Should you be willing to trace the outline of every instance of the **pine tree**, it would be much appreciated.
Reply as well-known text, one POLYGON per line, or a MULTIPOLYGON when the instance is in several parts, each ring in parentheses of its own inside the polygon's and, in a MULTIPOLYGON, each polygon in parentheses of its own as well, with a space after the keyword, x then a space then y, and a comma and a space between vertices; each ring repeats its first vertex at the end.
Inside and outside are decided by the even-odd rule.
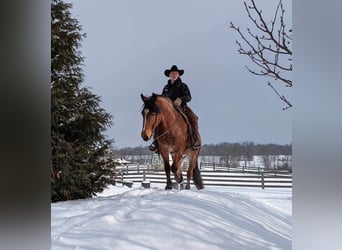
POLYGON ((100 98, 92 93, 88 88, 81 86, 84 77, 81 65, 84 60, 80 52, 81 42, 85 35, 81 33, 82 29, 77 19, 72 18, 70 11, 72 5, 59 0, 53 0, 51 6, 51 136, 52 156, 51 165, 52 171, 51 198, 53 202, 64 200, 88 198, 93 196, 97 192, 102 191, 107 184, 110 173, 110 160, 105 160, 103 156, 107 149, 111 146, 112 140, 108 140, 103 134, 105 130, 111 126, 112 116, 99 106, 100 98))

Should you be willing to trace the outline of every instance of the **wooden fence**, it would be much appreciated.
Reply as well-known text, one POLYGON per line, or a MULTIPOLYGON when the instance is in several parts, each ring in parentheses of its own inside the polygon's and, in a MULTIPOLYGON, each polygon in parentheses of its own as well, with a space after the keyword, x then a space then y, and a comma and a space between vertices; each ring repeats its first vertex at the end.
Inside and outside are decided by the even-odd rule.
MULTIPOLYGON (((277 170, 265 171, 258 169, 253 169, 231 168, 227 169, 215 168, 208 166, 204 167, 202 166, 200 171, 201 171, 202 178, 205 186, 232 186, 247 187, 270 188, 292 188, 292 173, 286 170, 277 170)), ((164 170, 161 168, 157 168, 146 165, 129 164, 131 165, 120 166, 116 170, 114 179, 116 184, 117 183, 132 185, 132 183, 139 183, 146 182, 153 183, 166 183, 166 178, 164 170)), ((186 179, 186 169, 184 169, 183 174, 184 179, 186 179)), ((173 183, 175 181, 172 173, 171 174, 173 183)))

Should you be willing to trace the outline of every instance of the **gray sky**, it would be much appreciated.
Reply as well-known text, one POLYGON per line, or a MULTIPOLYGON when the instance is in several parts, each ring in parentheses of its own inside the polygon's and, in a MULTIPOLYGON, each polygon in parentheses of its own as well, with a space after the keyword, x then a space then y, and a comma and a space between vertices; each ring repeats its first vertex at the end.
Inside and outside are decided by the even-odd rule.
MULTIPOLYGON (((65 1, 73 4, 73 17, 78 19, 87 36, 82 43, 82 55, 85 59, 83 68, 85 75, 84 85, 90 87, 92 92, 102 97, 101 107, 113 115, 113 126, 107 132, 108 137, 115 140, 114 147, 126 147, 145 146, 151 144, 141 139, 140 134, 142 125, 140 92, 146 95, 161 92, 168 79, 163 74, 164 70, 175 64, 186 72, 181 78, 190 87, 192 99, 189 105, 199 117, 200 132, 204 144, 214 143, 251 141, 257 143, 272 143, 285 144, 292 143, 292 110, 282 111, 284 105, 267 84, 268 78, 258 77, 248 72, 244 65, 253 66, 247 57, 238 54, 235 40, 239 38, 238 34, 228 26, 231 20, 240 27, 253 27, 244 10, 243 1, 209 0, 166 1, 156 0, 120 0, 99 0, 65 1)), ((270 5, 268 0, 256 1, 263 6, 263 13, 271 13, 271 18, 277 1, 270 5)), ((274 82, 279 91, 291 100, 291 88, 286 88, 279 82, 274 82)), ((291 28, 291 3, 286 3, 287 21, 291 28)))

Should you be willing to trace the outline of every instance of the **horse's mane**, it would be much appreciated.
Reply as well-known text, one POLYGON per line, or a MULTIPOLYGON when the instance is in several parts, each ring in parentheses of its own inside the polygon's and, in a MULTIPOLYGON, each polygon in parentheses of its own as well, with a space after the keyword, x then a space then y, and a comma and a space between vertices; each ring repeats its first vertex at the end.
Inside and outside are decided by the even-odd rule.
POLYGON ((173 107, 173 103, 171 99, 168 97, 161 95, 156 95, 158 99, 166 102, 171 106, 169 107, 173 107))
POLYGON ((170 106, 169 107, 173 109, 173 104, 170 98, 167 97, 160 94, 151 93, 153 94, 144 102, 143 109, 146 108, 147 108, 152 112, 160 113, 161 109, 156 103, 156 101, 160 101, 161 103, 165 103, 170 106))

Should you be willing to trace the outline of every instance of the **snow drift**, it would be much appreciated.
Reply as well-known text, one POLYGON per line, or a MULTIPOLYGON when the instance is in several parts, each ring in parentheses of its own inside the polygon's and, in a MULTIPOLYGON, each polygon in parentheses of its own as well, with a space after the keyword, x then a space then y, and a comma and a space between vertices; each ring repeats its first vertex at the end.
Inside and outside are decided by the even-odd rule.
POLYGON ((164 190, 160 187, 155 187, 148 189, 137 187, 132 188, 113 186, 97 198, 55 203, 51 205, 52 231, 51 230, 52 249, 159 249, 265 249, 291 249, 292 233, 291 212, 291 189, 273 189, 208 187, 202 190, 164 190))

